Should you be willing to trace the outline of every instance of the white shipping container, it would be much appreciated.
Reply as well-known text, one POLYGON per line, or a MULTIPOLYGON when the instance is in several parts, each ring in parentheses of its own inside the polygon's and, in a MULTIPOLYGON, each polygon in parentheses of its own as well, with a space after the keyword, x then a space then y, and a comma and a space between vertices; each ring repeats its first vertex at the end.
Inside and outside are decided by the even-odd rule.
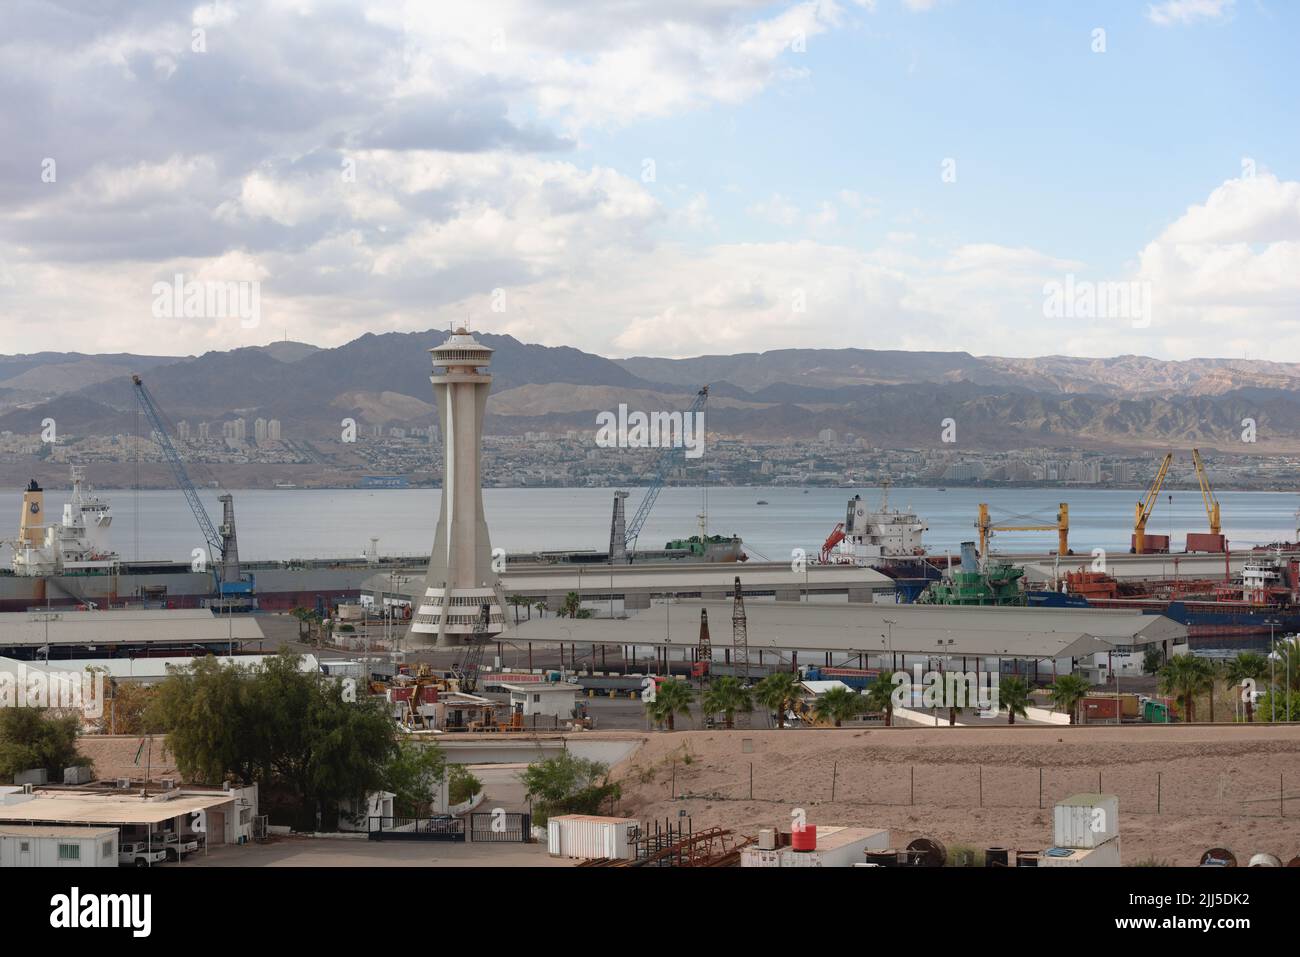
POLYGON ((1077 794, 1058 802, 1054 808, 1054 843, 1056 847, 1093 848, 1109 842, 1119 835, 1118 808, 1118 797, 1111 794, 1077 794))
POLYGON ((552 856, 585 859, 632 859, 635 855, 635 839, 639 825, 635 819, 576 815, 563 815, 548 819, 548 853, 552 856))
POLYGON ((781 851, 750 846, 742 849, 741 854, 741 867, 781 867, 781 851))
POLYGON ((1050 856, 1047 851, 1038 856, 1038 867, 1121 867, 1120 839, 1117 837, 1093 848, 1060 848, 1071 852, 1066 856, 1050 856))

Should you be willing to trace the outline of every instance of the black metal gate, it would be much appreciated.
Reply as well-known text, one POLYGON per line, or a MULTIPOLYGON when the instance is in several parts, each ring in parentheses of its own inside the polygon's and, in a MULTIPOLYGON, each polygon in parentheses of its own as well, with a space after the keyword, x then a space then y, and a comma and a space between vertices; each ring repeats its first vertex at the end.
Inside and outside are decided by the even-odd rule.
POLYGON ((472 813, 470 817, 470 841, 477 842, 529 843, 532 839, 531 834, 531 815, 526 812, 493 811, 472 813))
POLYGON ((466 838, 465 820, 452 817, 421 818, 384 817, 371 816, 370 821, 368 839, 376 841, 388 840, 411 841, 431 841, 464 842, 466 838))

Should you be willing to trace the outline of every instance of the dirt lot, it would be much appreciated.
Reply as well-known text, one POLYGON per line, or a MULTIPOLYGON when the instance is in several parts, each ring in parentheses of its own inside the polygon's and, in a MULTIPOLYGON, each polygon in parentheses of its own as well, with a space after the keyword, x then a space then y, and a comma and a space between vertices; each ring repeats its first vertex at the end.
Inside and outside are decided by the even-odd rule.
POLYGON ((1300 853, 1300 727, 1229 727, 1178 726, 1059 728, 1034 727, 660 733, 649 735, 644 746, 614 770, 625 791, 618 811, 644 820, 673 818, 685 808, 695 828, 720 824, 753 834, 761 826, 789 826, 792 809, 805 808, 809 823, 889 827, 897 847, 918 836, 936 837, 949 846, 1041 849, 1051 844, 1053 802, 1072 793, 1101 791, 1118 794, 1124 862, 1149 861, 1192 866, 1207 847, 1228 846, 1243 860, 1263 850, 1287 860, 1300 853))

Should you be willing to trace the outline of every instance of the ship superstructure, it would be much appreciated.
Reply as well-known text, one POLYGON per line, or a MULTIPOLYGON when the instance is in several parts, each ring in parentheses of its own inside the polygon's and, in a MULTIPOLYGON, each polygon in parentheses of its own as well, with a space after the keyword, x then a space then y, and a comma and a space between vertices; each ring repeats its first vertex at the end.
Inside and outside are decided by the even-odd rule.
POLYGON ((889 483, 882 486, 881 504, 874 510, 858 494, 848 501, 844 522, 837 525, 822 547, 820 558, 823 563, 876 567, 888 566, 902 560, 914 560, 926 555, 922 538, 929 525, 909 507, 901 510, 889 507, 889 483))
POLYGON ((74 464, 71 468, 72 492, 69 501, 64 505, 61 520, 56 523, 45 523, 44 492, 33 479, 24 492, 18 539, 13 545, 12 570, 15 575, 25 577, 67 574, 89 574, 109 572, 117 566, 120 559, 110 546, 109 531, 112 521, 111 506, 85 482, 85 468, 74 464))

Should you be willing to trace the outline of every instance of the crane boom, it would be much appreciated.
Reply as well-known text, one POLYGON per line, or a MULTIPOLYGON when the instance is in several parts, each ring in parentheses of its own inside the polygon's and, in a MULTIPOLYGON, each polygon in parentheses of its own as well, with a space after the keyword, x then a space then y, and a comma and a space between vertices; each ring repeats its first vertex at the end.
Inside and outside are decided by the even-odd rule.
MULTIPOLYGON (((661 491, 669 468, 678 454, 684 451, 682 446, 674 444, 663 447, 656 464, 653 478, 632 520, 627 526, 625 541, 625 550, 628 554, 633 551, 642 528, 661 491)), ((709 388, 706 384, 697 393, 693 402, 683 415, 683 427, 689 417, 702 410, 707 400, 709 388)))
POLYGON ((169 438, 167 424, 138 374, 131 376, 138 402, 151 424, 161 448, 176 481, 184 495, 199 525, 200 530, 208 545, 211 559, 215 561, 222 553, 222 540, 204 507, 177 451, 169 438))
POLYGON ((1069 507, 1067 503, 1059 503, 1055 523, 1025 524, 1019 525, 1011 524, 1013 520, 997 523, 991 521, 987 503, 980 503, 976 525, 979 535, 981 557, 987 555, 989 541, 996 531, 1056 531, 1058 535, 1058 555, 1070 555, 1068 542, 1069 528, 1069 507))
POLYGON ((1221 534, 1220 505, 1210 485, 1207 473, 1198 449, 1193 448, 1191 453, 1206 511, 1211 536, 1221 534))
POLYGON ((1159 493, 1166 477, 1173 459, 1173 452, 1165 455, 1154 479, 1144 499, 1135 504, 1135 520, 1133 536, 1133 551, 1138 554, 1145 554, 1145 546, 1146 542, 1145 529, 1148 520, 1158 499, 1159 493))

